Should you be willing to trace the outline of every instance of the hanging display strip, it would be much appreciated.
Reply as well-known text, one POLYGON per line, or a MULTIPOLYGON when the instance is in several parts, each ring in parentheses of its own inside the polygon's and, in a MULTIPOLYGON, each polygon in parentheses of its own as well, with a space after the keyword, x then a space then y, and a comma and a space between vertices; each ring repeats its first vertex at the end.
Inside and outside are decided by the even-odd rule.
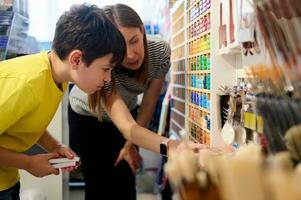
POLYGON ((191 0, 187 2, 187 36, 186 40, 187 48, 187 71, 186 75, 187 79, 186 92, 186 103, 188 103, 188 126, 191 140, 197 142, 210 145, 210 141, 211 119, 210 115, 211 105, 211 71, 210 73, 211 65, 211 21, 210 17, 211 13, 211 0, 197 0, 193 1, 191 0))

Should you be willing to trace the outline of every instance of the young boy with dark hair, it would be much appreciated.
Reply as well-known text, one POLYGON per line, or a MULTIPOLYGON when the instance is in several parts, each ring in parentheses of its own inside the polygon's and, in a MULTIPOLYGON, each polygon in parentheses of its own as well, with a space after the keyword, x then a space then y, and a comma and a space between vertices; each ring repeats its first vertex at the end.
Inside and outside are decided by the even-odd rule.
MULTIPOLYGON (((49 164, 49 158, 66 157, 71 159, 76 155, 71 149, 65 146, 52 137, 46 129, 57 109, 68 84, 70 80, 89 95, 102 88, 105 83, 111 81, 111 68, 123 61, 126 49, 124 40, 121 34, 105 16, 102 10, 95 6, 83 4, 73 7, 59 18, 56 27, 52 50, 48 52, 43 52, 4 61, 0 63, 0 200, 11 199, 15 200, 19 199, 19 176, 18 169, 23 169, 35 176, 42 177, 52 174, 56 175, 60 172, 49 164), (47 150, 49 154, 27 155, 21 153, 33 146, 35 143, 47 150)), ((64 168, 64 171, 73 171, 76 167, 64 168)))

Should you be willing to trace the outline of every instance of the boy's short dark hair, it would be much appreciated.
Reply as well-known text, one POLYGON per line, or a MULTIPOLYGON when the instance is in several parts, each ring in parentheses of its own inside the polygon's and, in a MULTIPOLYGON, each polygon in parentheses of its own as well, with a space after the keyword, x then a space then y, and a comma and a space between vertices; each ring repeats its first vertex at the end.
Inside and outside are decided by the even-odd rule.
POLYGON ((65 59, 71 51, 77 49, 82 51, 83 55, 83 61, 89 66, 95 59, 106 55, 112 53, 113 55, 111 63, 117 65, 121 63, 124 58, 126 51, 126 46, 125 41, 122 35, 118 30, 106 16, 103 11, 103 10, 94 5, 83 4, 81 5, 75 5, 68 11, 63 14, 59 19, 57 23, 52 47, 62 61, 65 59))

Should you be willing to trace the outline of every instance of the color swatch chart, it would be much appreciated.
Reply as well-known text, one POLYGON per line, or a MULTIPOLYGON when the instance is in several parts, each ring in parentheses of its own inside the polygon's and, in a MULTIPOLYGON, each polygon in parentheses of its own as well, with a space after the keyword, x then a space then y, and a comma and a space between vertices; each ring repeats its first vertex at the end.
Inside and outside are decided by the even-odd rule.
POLYGON ((187 63, 186 84, 186 89, 188 108, 188 123, 191 139, 197 142, 205 144, 210 144, 211 116, 210 118, 211 102, 211 20, 210 16, 211 0, 188 0, 187 3, 187 25, 188 23, 187 32, 187 50, 188 54, 186 62, 187 63))

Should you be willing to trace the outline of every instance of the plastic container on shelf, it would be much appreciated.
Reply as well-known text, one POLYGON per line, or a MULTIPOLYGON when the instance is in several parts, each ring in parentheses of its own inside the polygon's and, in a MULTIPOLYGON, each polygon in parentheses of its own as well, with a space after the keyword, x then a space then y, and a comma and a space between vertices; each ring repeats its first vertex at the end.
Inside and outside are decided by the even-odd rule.
POLYGON ((26 45, 29 27, 29 19, 22 15, 26 15, 25 9, 27 4, 22 1, 14 1, 14 11, 0 10, 0 61, 10 56, 10 54, 14 55, 15 54, 22 54, 29 53, 26 50, 26 45), (21 11, 19 13, 15 11, 21 11))

